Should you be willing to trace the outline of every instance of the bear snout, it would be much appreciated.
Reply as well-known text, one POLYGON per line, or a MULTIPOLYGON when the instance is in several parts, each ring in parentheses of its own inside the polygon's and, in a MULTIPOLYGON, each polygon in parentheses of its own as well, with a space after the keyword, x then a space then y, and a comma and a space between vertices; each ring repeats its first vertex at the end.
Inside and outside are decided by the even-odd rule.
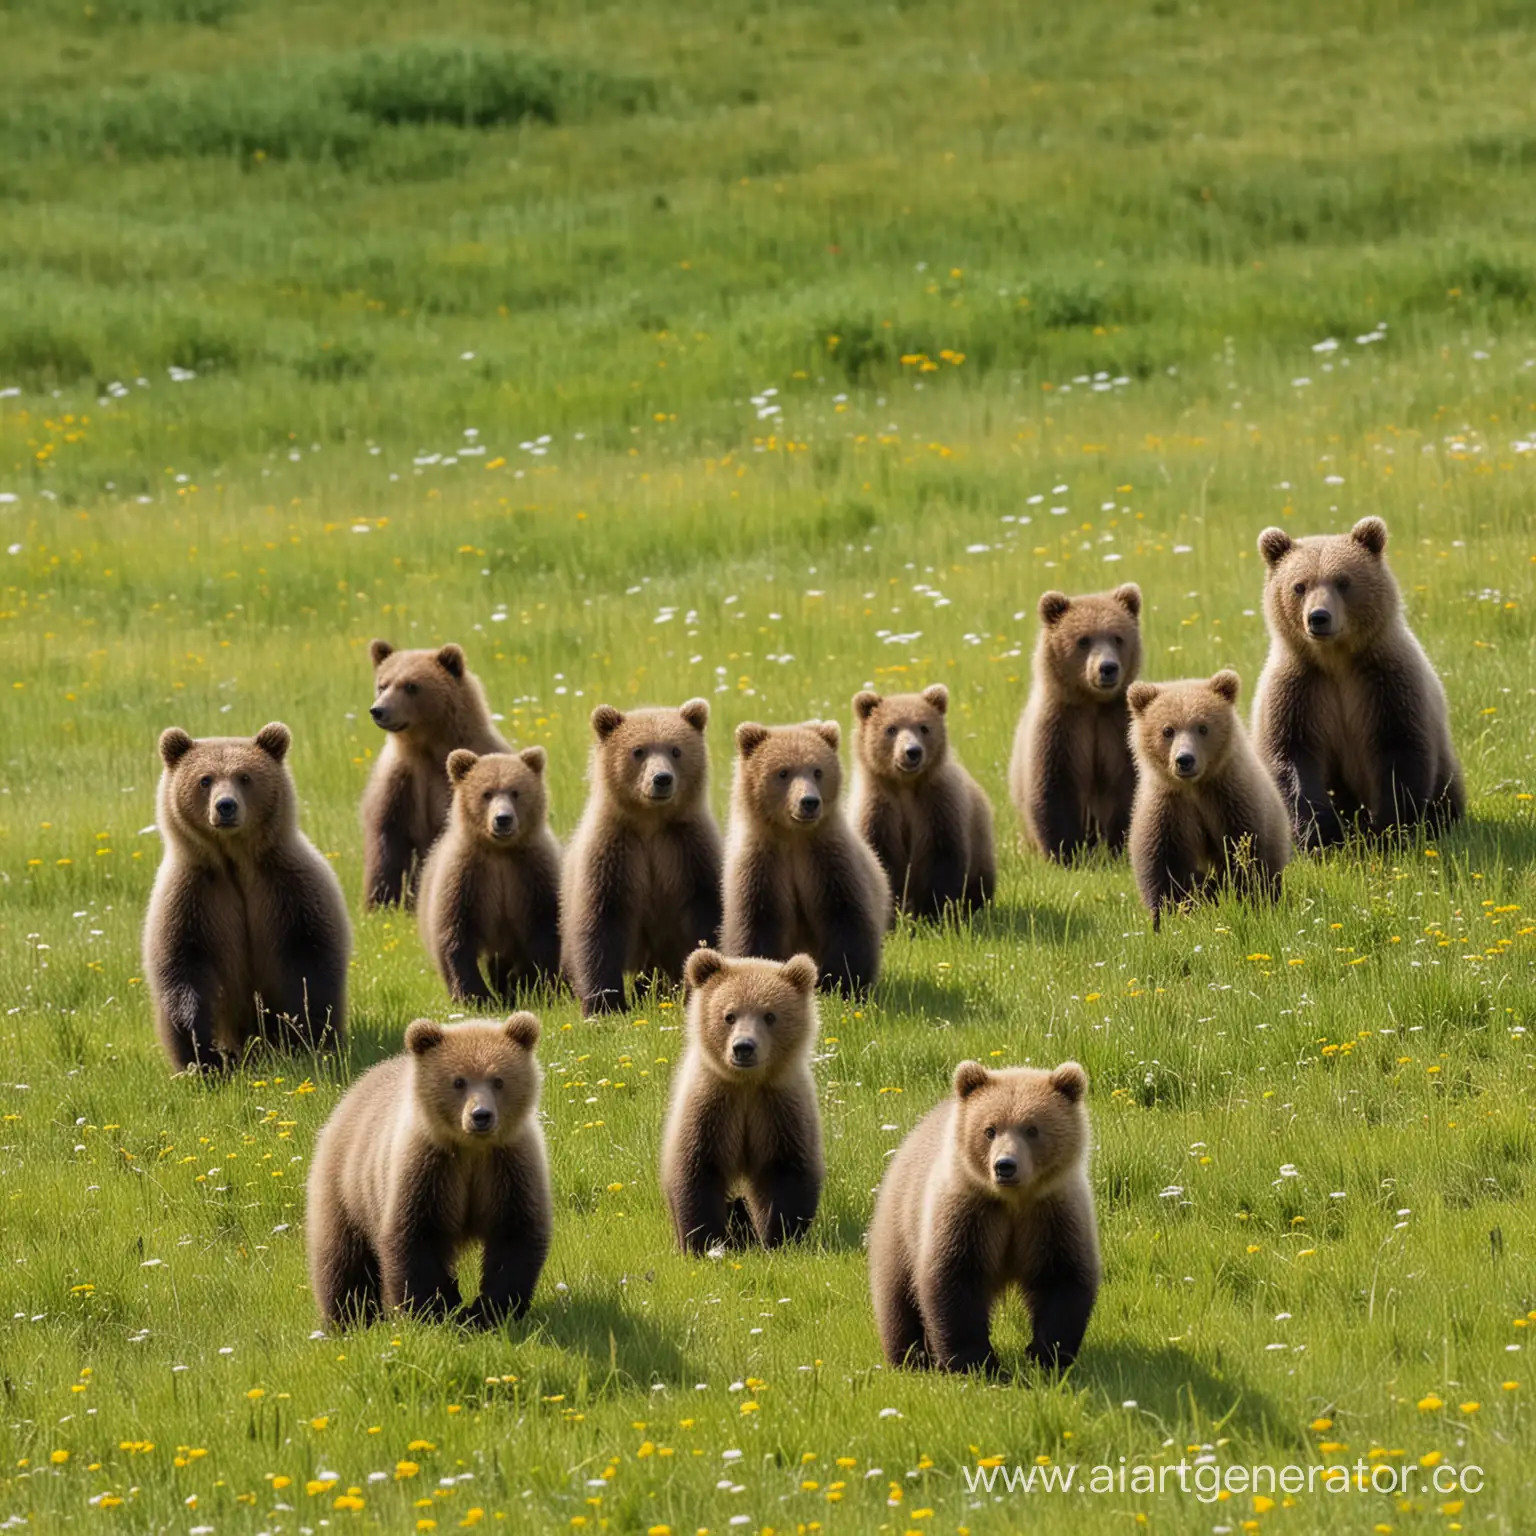
POLYGON ((751 1036, 736 1036, 731 1040, 729 1050, 730 1060, 733 1066, 744 1069, 756 1066, 758 1062, 758 1053, 757 1042, 751 1036))
POLYGON ((795 804, 792 814, 797 821, 806 822, 813 822, 819 818, 822 803, 820 795, 813 792, 808 792, 800 795, 795 804))
POLYGON ((234 829, 240 825, 242 808, 239 798, 226 791, 215 793, 210 805, 210 822, 216 829, 234 829))
POLYGON ((1107 691, 1117 687, 1121 673, 1120 662, 1115 658, 1107 656, 1099 662, 1094 679, 1095 686, 1107 691))
POLYGON ((382 696, 369 708, 369 715, 376 725, 388 732, 395 733, 405 728, 405 722, 400 721, 392 705, 386 697, 382 696))
POLYGON ((514 835, 518 826, 518 818, 509 795, 501 794, 493 799, 489 807, 488 826, 490 834, 495 840, 506 840, 514 835))
POLYGON ((1314 638, 1328 638, 1336 632, 1335 619, 1332 610, 1324 606, 1319 605, 1310 608, 1306 615, 1306 624, 1309 635, 1314 638))
POLYGON ((1187 749, 1182 749, 1175 753, 1173 761, 1175 771, 1180 778, 1191 779, 1197 775, 1199 766, 1197 757, 1193 752, 1187 749))
POLYGON ((464 1118, 465 1129, 474 1135, 487 1135, 496 1128, 497 1116, 494 1107, 481 1103, 474 1103, 466 1107, 464 1118))
POLYGON ((915 772, 922 766, 926 756, 925 748, 917 737, 910 733, 904 733, 899 743, 897 758, 898 767, 905 772, 915 772))
POLYGON ((994 1158, 992 1165, 993 1182, 1001 1186, 1014 1186, 1020 1181, 1020 1169, 1018 1159, 1009 1153, 1003 1153, 994 1158))

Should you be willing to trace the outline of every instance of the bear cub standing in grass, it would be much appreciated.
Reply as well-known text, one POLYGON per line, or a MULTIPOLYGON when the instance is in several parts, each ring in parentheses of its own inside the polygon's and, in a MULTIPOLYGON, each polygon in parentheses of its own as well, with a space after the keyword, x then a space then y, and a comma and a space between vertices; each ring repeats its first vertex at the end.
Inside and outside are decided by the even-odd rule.
POLYGON ((444 1319, 462 1308, 455 1263, 462 1247, 477 1240, 484 1244, 479 1296, 462 1320, 487 1327, 524 1313, 549 1251, 553 1208, 544 1141, 537 1115, 541 1076, 534 1054, 541 1028, 533 1014, 519 1011, 503 1022, 474 1022, 447 1027, 425 1019, 412 1022, 405 1034, 406 1053, 378 1064, 351 1087, 319 1133, 308 1183, 307 1237, 312 1288, 321 1313, 331 1323, 365 1322, 382 1310, 401 1308, 444 1319))
POLYGON ((1066 1367, 1079 1351, 1100 1283, 1100 1264, 1095 1214, 1088 1173, 1090 1143, 1085 1072, 1073 1061, 1049 1071, 1021 1067, 992 1072, 969 1060, 955 1069, 952 1095, 918 1124, 893 1157, 877 1198, 868 1244, 872 1298, 884 1353, 889 1363, 955 1371, 996 1368, 990 1335, 990 1313, 1009 1287, 1017 1284, 1024 1295, 1034 1330, 1028 1356, 1045 1366, 1066 1367))
POLYGON ((1164 908, 1201 895, 1209 883, 1227 882, 1242 894, 1255 893, 1274 898, 1291 851, 1290 824, 1279 791, 1250 743, 1235 709, 1240 683, 1237 674, 1226 669, 1210 679, 1160 684, 1136 682, 1128 692, 1139 777, 1130 836, 1131 862, 1141 896, 1157 929, 1164 908))
POLYGON ((695 951, 688 960, 687 1047, 674 1082, 663 1138, 661 1183, 682 1249, 701 1253, 750 1227, 768 1248, 801 1235, 814 1219, 824 1179, 820 1119, 810 1060, 817 1027, 816 964, 807 954, 782 963, 755 959, 729 960, 708 949, 695 951))
POLYGON ((1017 729, 1009 771, 1010 795, 1031 841, 1047 856, 1064 862, 1100 840, 1118 853, 1128 833, 1136 777, 1128 740, 1127 688, 1140 672, 1142 594, 1135 584, 1125 584, 1107 593, 1072 598, 1052 590, 1039 599, 1041 626, 1034 656, 1032 689, 1017 729))
POLYGON ((738 753, 725 861, 723 947, 727 955, 785 960, 802 951, 815 956, 823 985, 859 991, 873 986, 878 976, 882 941, 892 910, 889 882, 874 852, 848 824, 840 802, 839 726, 833 721, 772 728, 754 723, 742 723, 735 734, 738 753))
POLYGON ((1265 613, 1272 643, 1255 694, 1253 725, 1258 750, 1283 791, 1298 841, 1308 848, 1337 844, 1352 830, 1378 832, 1427 824, 1432 831, 1460 819, 1466 807, 1462 773, 1451 738, 1446 690, 1402 615, 1399 588, 1384 558, 1388 529, 1379 517, 1366 517, 1347 534, 1293 538, 1281 528, 1266 528, 1258 542, 1266 564, 1265 613))
POLYGON ((658 972, 673 984, 681 980, 685 959, 698 945, 716 942, 720 923, 720 838, 707 802, 708 757, 704 734, 710 711, 706 700, 693 698, 677 710, 657 708, 621 712, 608 704, 597 707, 590 718, 594 734, 588 802, 566 853, 561 918, 563 968, 587 1015, 625 1007, 624 975, 658 972))
POLYGON ((495 729, 481 683, 468 668, 463 650, 454 643, 436 649, 398 650, 380 638, 370 645, 376 692, 369 716, 389 736, 371 774, 362 804, 366 908, 414 900, 417 868, 446 824, 452 797, 445 766, 450 753, 460 747, 482 754, 510 752, 510 747, 495 729))
POLYGON ((854 771, 848 818, 882 863, 899 908, 923 916, 940 916, 948 905, 978 906, 989 900, 996 880, 991 807, 983 791, 950 750, 947 731, 948 689, 935 684, 919 693, 887 696, 864 690, 854 696, 854 771))
POLYGON ((447 773, 455 794, 447 828, 433 847, 422 870, 418 920, 423 941, 455 1001, 475 1004, 510 998, 519 986, 554 982, 559 970, 560 847, 546 823, 545 749, 534 745, 514 754, 485 754, 459 749, 448 756, 447 773))
POLYGON ((255 1039, 302 1050, 334 1049, 344 1039, 347 971, 352 937, 342 893, 332 868, 297 827, 297 793, 285 760, 292 740, 287 726, 271 722, 253 738, 194 738, 176 727, 163 732, 158 746, 164 767, 158 790, 157 821, 164 848, 144 924, 143 955, 162 1046, 178 1070, 229 1065, 255 1039))

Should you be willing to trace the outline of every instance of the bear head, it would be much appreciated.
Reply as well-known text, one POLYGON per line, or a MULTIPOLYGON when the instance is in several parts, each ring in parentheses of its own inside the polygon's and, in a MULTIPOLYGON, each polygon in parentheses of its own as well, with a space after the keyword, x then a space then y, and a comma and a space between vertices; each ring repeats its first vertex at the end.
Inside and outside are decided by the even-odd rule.
POLYGON ((798 833, 818 827, 836 804, 841 786, 840 729, 834 721, 771 728, 755 723, 742 723, 734 734, 737 748, 736 794, 741 805, 759 823, 798 833))
POLYGON ((1242 728, 1235 709, 1241 683, 1235 671, 1223 670, 1209 679, 1157 684, 1137 681, 1126 693, 1132 716, 1132 745, 1140 768, 1175 784, 1194 785, 1220 771, 1242 728))
POLYGON ((274 722, 263 727, 254 738, 193 738, 179 727, 165 730, 158 741, 163 770, 158 793, 159 822, 164 836, 229 850, 260 845, 291 833, 296 817, 296 795, 285 760, 292 740, 287 726, 274 722))
POLYGON ((948 689, 936 683, 918 693, 883 696, 864 690, 853 697, 854 749, 861 764, 873 776, 901 782, 916 782, 943 763, 947 756, 947 729, 948 689))
POLYGON ((975 1061, 964 1061, 956 1068, 952 1082, 956 1103, 953 1125, 959 1164, 969 1183, 997 1199, 1031 1199, 1045 1194, 1084 1163, 1091 1139, 1086 1106, 1087 1077, 1081 1065, 1070 1061, 1052 1069, 1013 1068, 991 1071, 975 1061))
POLYGON ((1359 520, 1348 534, 1293 538, 1281 528, 1270 527, 1260 535, 1259 548, 1266 563, 1265 610, 1271 633, 1291 647, 1321 659, 1366 648, 1382 629, 1395 623, 1400 613, 1400 593, 1384 557, 1387 540, 1386 523, 1374 516, 1359 520))
POLYGON ((392 735, 428 742, 453 736, 475 685, 462 648, 455 643, 432 649, 396 650, 385 640, 374 639, 369 647, 374 669, 375 699, 368 713, 376 725, 392 735))
POLYGON ((1041 623, 1035 658, 1037 678, 1051 682, 1062 696, 1077 703, 1107 703, 1120 699, 1139 673, 1142 657, 1139 617, 1143 598, 1137 584, 1123 584, 1111 592, 1074 597, 1055 591, 1045 592, 1037 604, 1041 623))
POLYGON ((648 708, 624 712, 604 703, 590 715, 594 738, 592 782, 606 791, 608 798, 633 814, 662 818, 692 809, 707 793, 708 755, 705 734, 711 708, 706 700, 695 698, 676 709, 648 708))
POLYGON ((479 840, 496 847, 515 848, 546 825, 547 801, 544 774, 547 756, 543 747, 532 746, 515 753, 496 753, 479 755, 467 749, 456 749, 447 758, 447 773, 454 790, 454 820, 479 840))
POLYGON ((805 1063, 814 1043, 818 1019, 816 999, 818 972, 814 959, 801 953, 784 962, 755 959, 729 959, 710 949, 695 949, 685 965, 689 1038, 713 1073, 727 1080, 747 1085, 770 1081, 805 1063))
POLYGON ((475 1021, 446 1026, 428 1019, 417 1019, 406 1030, 405 1043, 411 1065, 414 1100, 424 1129, 432 1141, 446 1147, 491 1147, 511 1143, 537 1111, 542 1078, 535 1051, 540 1035, 539 1021, 532 1013, 519 1011, 503 1022, 475 1021))

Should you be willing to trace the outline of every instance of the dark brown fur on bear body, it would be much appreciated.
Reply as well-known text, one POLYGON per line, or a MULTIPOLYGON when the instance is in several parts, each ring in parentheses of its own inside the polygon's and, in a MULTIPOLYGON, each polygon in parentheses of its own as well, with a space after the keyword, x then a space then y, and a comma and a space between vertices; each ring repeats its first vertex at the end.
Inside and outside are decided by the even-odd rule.
POLYGON ((366 908, 414 900, 417 870, 447 822, 452 796, 445 768, 449 754, 460 747, 482 754, 510 752, 510 748, 494 727, 481 683, 468 668, 463 650, 453 643, 434 650, 396 650, 385 640, 375 639, 370 646, 376 693, 369 715, 389 736, 370 777, 362 803, 366 908))
POLYGON ((447 828, 433 847, 422 870, 418 917, 422 938, 454 1000, 475 1004, 510 999, 519 986, 553 983, 559 972, 560 849, 546 821, 545 749, 534 745, 514 754, 477 754, 462 748, 449 755, 447 772, 455 794, 447 828))
POLYGON ((1235 709, 1240 685, 1236 672, 1222 671, 1210 679, 1160 684, 1136 682, 1127 693, 1133 717, 1131 730, 1139 773, 1130 837, 1131 862, 1141 897, 1158 928, 1163 909, 1203 895, 1210 885, 1225 883, 1239 893, 1274 898, 1291 851, 1290 825, 1279 791, 1255 752, 1235 709))
POLYGON ((783 960, 802 952, 815 956, 823 986, 862 990, 874 985, 878 975, 882 943, 893 910, 888 879, 873 851, 849 825, 840 802, 839 728, 835 722, 770 728, 754 723, 736 729, 737 759, 725 861, 722 948, 727 955, 783 960))
POLYGON ((312 1287, 321 1314, 331 1323, 361 1322, 396 1307, 441 1319, 463 1306, 455 1269, 460 1249, 477 1240, 483 1247, 480 1293, 464 1321, 487 1327, 524 1313, 549 1250, 553 1207, 543 1138, 537 1115, 541 1076, 534 1054, 540 1027, 532 1013, 517 1013, 503 1023, 477 1022, 449 1027, 419 1019, 405 1032, 406 1053, 375 1066, 348 1091, 320 1132, 308 1183, 308 1251, 312 1287))
POLYGON ((681 1248, 700 1253, 737 1235, 747 1220, 761 1243, 770 1247, 802 1235, 815 1216, 825 1175, 819 1113, 810 1061, 817 1025, 815 961, 803 954, 783 963, 751 959, 729 961, 713 950, 697 950, 688 958, 687 1048, 674 1081, 663 1139, 660 1179, 681 1248))
POLYGON ((340 887, 330 866, 297 827, 297 795, 285 759, 292 739, 286 726, 272 722, 253 738, 194 738, 174 727, 163 732, 158 746, 164 767, 157 795, 157 818, 164 849, 144 923, 143 952, 161 1044, 177 1069, 229 1065, 257 1038, 285 1048, 334 1049, 344 1040, 350 927, 340 887))
POLYGON ((947 729, 948 689, 934 684, 920 693, 886 696, 865 690, 854 697, 854 770, 848 818, 882 863, 898 907, 915 914, 939 917, 949 905, 978 906, 990 899, 996 880, 991 807, 984 793, 950 748, 947 729))
POLYGON ((1466 811, 1462 771, 1452 743, 1445 688, 1402 615, 1398 586, 1384 558, 1388 530, 1382 519, 1368 516, 1345 535, 1293 538, 1279 527, 1265 530, 1258 543, 1266 563, 1265 612, 1272 644, 1254 696, 1253 727, 1256 746, 1285 796, 1298 841, 1308 848, 1337 844, 1352 831, 1385 832, 1427 823, 1433 830, 1458 820, 1466 811))
POLYGON ((1051 859, 1067 860, 1100 840, 1118 852, 1127 837, 1136 778, 1127 738, 1128 720, 1125 690, 1138 674, 1142 657, 1139 621, 1142 599, 1139 587, 1128 583, 1107 593, 1072 598, 1052 590, 1039 599, 1041 627, 1034 656, 1032 690, 1017 728, 1009 772, 1010 795, 1032 842, 1051 859))
POLYGON ((603 704, 591 715, 594 735, 588 802, 566 852, 562 889, 562 950, 564 971, 588 1015, 625 1007, 624 975, 657 973, 678 983, 691 950, 717 940, 721 917, 721 840, 708 805, 707 701, 694 698, 678 709, 641 709, 625 713, 603 704))
POLYGON ((964 1062, 954 1072, 954 1094, 921 1121, 893 1157, 878 1194, 868 1245, 872 1297, 884 1354, 889 1363, 951 1370, 996 1369, 989 1324, 994 1306, 1012 1285, 1021 1289, 1034 1325, 1029 1357, 1048 1366, 1069 1366, 1080 1348, 1101 1279, 1094 1203, 1087 1173, 1090 1140, 1083 1069, 1070 1061, 1051 1071, 1021 1068, 990 1072, 976 1062, 964 1062))

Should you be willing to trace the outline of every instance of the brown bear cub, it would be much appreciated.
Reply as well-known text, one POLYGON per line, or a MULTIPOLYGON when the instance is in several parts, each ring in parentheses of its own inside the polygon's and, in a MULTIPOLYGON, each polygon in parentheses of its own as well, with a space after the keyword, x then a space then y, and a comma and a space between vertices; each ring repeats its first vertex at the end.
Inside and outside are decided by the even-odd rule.
POLYGON ((1039 600, 1041 627, 1034 656, 1032 689, 1017 729, 1009 771, 1010 795, 1031 841, 1048 857, 1064 861, 1100 841, 1119 852, 1128 833, 1136 779, 1128 741, 1127 688, 1139 673, 1142 657, 1139 621, 1143 598, 1137 585, 1125 584, 1107 593, 1076 597, 1048 591, 1039 600))
POLYGON ((143 956, 162 1046, 178 1070, 229 1066, 257 1038, 289 1049, 330 1050, 343 1043, 351 931, 340 886, 330 865, 299 830, 296 788, 285 760, 292 740, 287 726, 272 722, 253 738, 194 738, 176 727, 165 731, 158 742, 163 769, 157 796, 157 822, 165 849, 149 902, 143 937, 143 956))
POLYGON ((1347 534, 1293 538, 1280 528, 1265 529, 1258 542, 1266 564, 1265 615, 1272 643, 1254 696, 1253 731, 1260 755, 1282 788, 1298 841, 1308 848, 1340 843, 1351 831, 1386 832, 1426 824, 1433 830, 1458 820, 1465 812, 1465 788, 1451 737, 1446 690, 1402 615, 1399 588, 1384 558, 1388 529, 1379 517, 1366 517, 1347 534))
POLYGON ((854 769, 848 817, 883 865, 899 908, 918 915, 939 916, 950 905, 977 906, 990 899, 996 880, 991 807, 983 791, 954 755, 947 734, 948 689, 934 684, 920 693, 887 696, 864 690, 854 696, 854 769))
POLYGON ((1281 873, 1291 854, 1290 824, 1279 791, 1250 743, 1235 708, 1240 685, 1237 673, 1222 670, 1210 679, 1160 684, 1136 682, 1128 692, 1139 779, 1130 834, 1130 856, 1140 895, 1158 928, 1163 909, 1202 895, 1209 883, 1227 883, 1241 894, 1277 895, 1281 873))
POLYGON ((524 1313, 549 1251, 553 1208, 544 1141, 537 1114, 541 1076, 534 1053, 541 1027, 532 1013, 519 1012, 502 1022, 472 1022, 449 1027, 424 1019, 413 1022, 405 1033, 406 1053, 372 1067, 344 1096, 318 1136, 308 1183, 307 1243, 312 1287, 320 1312, 331 1323, 365 1322, 380 1312, 400 1308, 439 1319, 463 1307, 455 1267, 461 1248, 476 1241, 484 1245, 479 1296, 460 1320, 487 1327, 524 1313))
POLYGON ((722 949, 731 956, 786 960, 801 951, 815 956, 823 985, 859 991, 875 985, 879 969, 883 936, 893 910, 887 877, 870 846, 849 826, 840 803, 839 727, 833 721, 772 728, 752 722, 736 729, 737 761, 725 860, 722 949))
POLYGON ((624 712, 603 704, 590 716, 594 735, 588 802, 566 854, 561 917, 563 968, 587 1015, 625 1007, 624 975, 658 973, 672 983, 680 982, 686 958, 698 945, 716 942, 720 923, 720 838, 707 801, 708 756, 704 734, 710 711, 706 700, 693 698, 678 709, 649 708, 624 712))
POLYGON ((456 1002, 481 1003, 510 998, 519 986, 553 983, 559 971, 560 846, 546 824, 545 749, 535 745, 516 753, 479 755, 462 748, 448 757, 447 772, 454 796, 447 829, 434 845, 422 869, 418 910, 422 940, 456 1002))
POLYGON ((759 960, 728 960, 713 950, 700 949, 688 957, 687 1047, 674 1081, 663 1139, 660 1180, 682 1249, 700 1253, 750 1231, 768 1248, 802 1235, 816 1214, 825 1174, 817 1099, 810 1063, 817 1028, 816 963, 806 954, 781 963, 759 960))
POLYGON ((956 1371, 997 1368, 990 1337, 991 1310, 1011 1285, 1018 1285, 1030 1312, 1034 1334, 1028 1356, 1048 1367, 1067 1367, 1079 1351, 1101 1280, 1094 1203, 1087 1172, 1090 1141, 1084 1070, 1072 1061, 1050 1071, 1026 1068, 991 1071, 969 1060, 955 1069, 952 1096, 919 1122, 892 1159, 877 1198, 868 1244, 872 1298, 884 1353, 889 1363, 956 1371))
POLYGON ((468 668, 463 650, 454 643, 436 649, 398 650, 380 638, 369 647, 374 669, 375 699, 368 713, 389 738, 374 766, 362 803, 365 873, 365 908, 414 900, 417 868, 447 823, 452 796, 446 773, 447 757, 459 747, 482 754, 510 752, 510 748, 494 727, 481 683, 468 668))

